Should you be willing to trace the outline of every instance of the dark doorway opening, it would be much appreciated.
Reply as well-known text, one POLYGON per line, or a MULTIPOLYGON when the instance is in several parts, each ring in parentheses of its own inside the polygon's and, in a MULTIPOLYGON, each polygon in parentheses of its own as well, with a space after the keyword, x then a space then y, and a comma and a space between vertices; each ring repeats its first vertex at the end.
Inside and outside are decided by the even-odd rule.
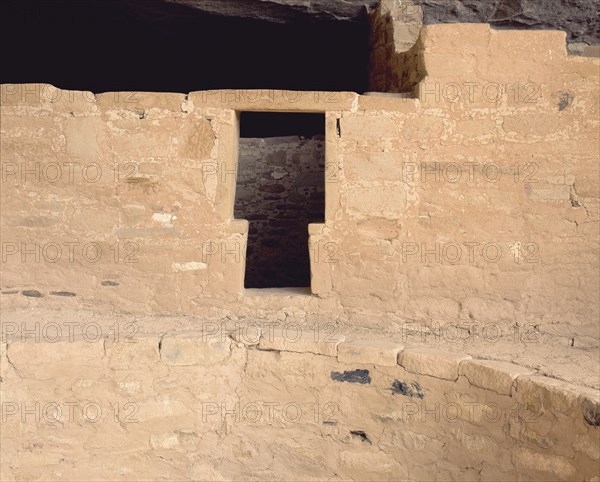
POLYGON ((308 232, 308 223, 324 223, 325 200, 325 114, 287 113, 265 113, 243 112, 241 116, 239 157, 234 215, 236 219, 245 219, 249 221, 249 229, 246 259, 245 288, 310 287, 310 266, 308 232))

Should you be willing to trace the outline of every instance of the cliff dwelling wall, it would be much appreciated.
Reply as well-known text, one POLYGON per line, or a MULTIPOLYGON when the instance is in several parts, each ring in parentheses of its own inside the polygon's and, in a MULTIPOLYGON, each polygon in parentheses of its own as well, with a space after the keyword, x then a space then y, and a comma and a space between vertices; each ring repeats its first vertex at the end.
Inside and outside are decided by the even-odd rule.
MULTIPOLYGON (((426 25, 409 50, 393 49, 399 72, 389 85, 384 74, 371 77, 385 93, 268 90, 205 90, 183 94, 148 92, 92 92, 61 90, 47 84, 2 84, 1 93, 2 335, 0 357, 3 480, 160 478, 214 480, 311 478, 489 480, 598 480, 600 407, 597 372, 599 272, 598 58, 567 55, 565 32, 494 30, 487 24, 426 25), (299 265, 261 278, 285 282, 268 290, 245 286, 251 223, 276 238, 289 228, 284 221, 272 224, 271 191, 286 193, 285 204, 306 207, 301 214, 309 274, 306 286, 293 286, 284 278, 299 265), (244 112, 318 114, 324 121, 324 134, 244 135, 244 112), (317 164, 324 183, 311 177, 317 164)), ((257 243, 253 254, 268 263, 270 245, 257 243)), ((299 253, 301 243, 277 246, 299 253)))
POLYGON ((424 28, 414 49, 425 75, 415 88, 415 99, 336 92, 248 91, 209 91, 184 94, 68 92, 45 85, 2 85, 2 147, 3 279, 6 304, 23 299, 22 290, 38 290, 46 303, 54 302, 50 292, 76 292, 76 300, 94 299, 140 311, 172 312, 201 310, 210 299, 238 300, 252 312, 253 293, 244 291, 247 221, 233 217, 239 147, 239 113, 246 111, 309 112, 325 114, 325 222, 307 226, 312 280, 306 306, 369 325, 407 321, 452 323, 473 320, 499 320, 503 325, 529 324, 571 337, 596 337, 598 308, 598 267, 597 59, 567 56, 564 33, 536 31, 495 31, 484 25, 437 25, 424 28), (528 48, 515 58, 513 51, 526 41, 528 48))

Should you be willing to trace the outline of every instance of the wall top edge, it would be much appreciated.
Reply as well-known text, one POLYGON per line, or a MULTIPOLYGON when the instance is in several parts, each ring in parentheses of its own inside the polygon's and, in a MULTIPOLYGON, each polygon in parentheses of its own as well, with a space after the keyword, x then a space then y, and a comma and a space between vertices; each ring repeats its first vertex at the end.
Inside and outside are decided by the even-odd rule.
POLYGON ((269 89, 230 89, 197 91, 186 93, 127 91, 118 91, 95 94, 89 91, 82 91, 61 89, 47 83, 24 83, 20 84, 0 84, 1 93, 0 106, 46 106, 59 107, 65 104, 76 108, 95 105, 105 109, 124 109, 131 110, 155 108, 186 112, 187 107, 207 108, 211 107, 236 110, 325 112, 329 111, 352 110, 357 104, 360 95, 354 92, 332 91, 300 91, 269 89))

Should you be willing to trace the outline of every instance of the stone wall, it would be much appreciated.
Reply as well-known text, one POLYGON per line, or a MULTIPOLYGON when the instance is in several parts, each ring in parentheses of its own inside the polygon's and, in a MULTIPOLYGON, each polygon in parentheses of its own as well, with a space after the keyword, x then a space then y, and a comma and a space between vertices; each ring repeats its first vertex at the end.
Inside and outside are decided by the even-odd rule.
MULTIPOLYGON (((361 21, 365 12, 375 9, 382 3, 403 8, 408 13, 416 6, 423 11, 424 23, 428 25, 441 23, 448 24, 479 23, 488 23, 497 28, 528 29, 552 29, 565 31, 572 46, 589 44, 598 46, 599 40, 599 23, 594 3, 587 0, 550 0, 546 2, 540 2, 536 0, 487 0, 483 1, 469 0, 346 0, 342 2, 331 2, 327 0, 313 0, 308 4, 301 0, 231 0, 225 5, 217 0, 162 0, 166 3, 183 4, 199 11, 226 16, 236 16, 244 18, 256 18, 267 22, 288 23, 310 19, 314 22, 334 20, 338 22, 361 21)), ((136 11, 143 15, 159 17, 160 13, 174 15, 171 10, 153 4, 136 6, 136 11)))
POLYGON ((415 85, 421 80, 418 65, 418 55, 413 47, 419 38, 419 33, 423 23, 423 11, 419 5, 411 1, 404 1, 384 0, 369 14, 370 29, 369 86, 370 91, 391 93, 406 92, 411 92, 415 85))
POLYGON ((113 329, 111 336, 36 340, 19 336, 5 338, 0 346, 2 389, 2 480, 338 480, 598 480, 600 404, 597 391, 573 386, 511 363, 477 359, 462 354, 374 339, 347 340, 316 331, 280 330, 281 324, 243 329, 219 329, 221 325, 209 324, 187 331, 140 335, 113 329))
MULTIPOLYGON (((369 89, 374 92, 399 93, 410 93, 426 74, 422 63, 420 31, 424 24, 488 22, 494 28, 506 28, 509 24, 521 28, 549 28, 552 15, 565 15, 571 23, 566 31, 568 53, 581 56, 600 57, 600 49, 593 38, 591 24, 597 23, 597 19, 587 23, 589 5, 572 6, 580 20, 574 23, 572 15, 568 15, 563 4, 556 10, 554 5, 540 4, 526 0, 513 2, 509 5, 502 2, 476 3, 465 6, 460 0, 452 2, 445 0, 383 0, 369 11, 370 37, 369 70, 369 89)), ((553 28, 559 29, 560 20, 553 28)))
POLYGON ((342 112, 338 154, 342 163, 342 207, 360 240, 355 244, 332 234, 328 239, 338 241, 344 262, 330 267, 333 290, 342 294, 344 305, 366 310, 369 303, 379 303, 380 307, 402 306, 403 314, 410 319, 502 320, 532 325, 565 335, 597 337, 599 279, 595 270, 586 270, 583 265, 598 266, 598 128, 597 118, 598 60, 566 56, 564 34, 552 32, 493 31, 487 25, 425 28, 416 46, 424 74, 416 89, 417 101, 370 96, 361 98, 357 112, 342 112), (511 53, 521 45, 529 46, 515 58, 511 53), (552 328, 543 325, 552 317, 552 328))
POLYGON ((286 305, 293 296, 297 317, 325 316, 359 326, 395 328, 412 321, 430 328, 437 324, 497 323, 504 331, 520 325, 597 347, 599 306, 598 241, 598 59, 567 56, 564 33, 541 31, 498 31, 486 25, 437 25, 424 28, 414 49, 422 77, 410 99, 343 93, 267 91, 207 91, 188 94, 110 93, 93 96, 89 93, 60 91, 46 85, 2 85, 2 302, 8 306, 27 296, 43 296, 42 303, 73 293, 73 303, 104 304, 129 311, 195 313, 218 316, 239 310, 254 317, 267 296, 287 295, 272 303, 286 305), (265 294, 243 291, 247 221, 234 219, 239 110, 324 112, 326 116, 326 163, 325 222, 309 226, 312 296, 285 292, 265 294))
MULTIPOLYGON (((599 339, 599 59, 567 56, 564 32, 492 31, 488 25, 437 25, 422 29, 397 82, 414 97, 331 92, 211 91, 180 94, 71 92, 43 84, 1 85, 1 280, 2 324, 0 348, 2 479, 10 480, 240 480, 339 479, 372 480, 425 479, 464 480, 598 480, 600 456, 597 348, 599 339), (239 160, 239 111, 323 112, 327 123, 324 143, 305 141, 302 153, 324 150, 325 220, 310 224, 305 232, 311 270, 311 290, 244 290, 248 219, 235 219, 237 175, 253 177, 239 160), (406 341, 406 327, 421 335, 452 337, 452 346, 406 341), (469 344, 474 333, 500 342, 469 344)), ((279 158, 280 168, 260 174, 273 189, 305 164, 267 149, 267 157, 279 158)), ((238 200, 254 194, 237 189, 238 200)))
POLYGON ((245 286, 256 288, 310 286, 310 264, 307 235, 308 223, 324 222, 324 180, 325 176, 324 147, 324 137, 301 139, 297 136, 255 139, 241 137, 239 163, 234 214, 237 219, 249 220, 248 242, 246 252, 246 267, 245 286))

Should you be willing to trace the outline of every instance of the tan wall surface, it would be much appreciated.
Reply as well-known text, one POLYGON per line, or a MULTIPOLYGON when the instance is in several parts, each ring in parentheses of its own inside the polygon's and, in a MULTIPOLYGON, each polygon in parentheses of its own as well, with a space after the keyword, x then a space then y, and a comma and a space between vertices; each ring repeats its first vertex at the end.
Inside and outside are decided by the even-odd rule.
POLYGON ((78 338, 35 342, 12 337, 0 345, 3 387, 2 410, 2 480, 508 480, 598 480, 600 405, 597 391, 576 387, 544 376, 515 364, 475 359, 465 355, 371 339, 351 340, 314 332, 285 332, 273 327, 263 330, 165 332, 161 335, 113 336, 109 339, 78 338))
POLYGON ((398 45, 421 19, 396 36, 395 12, 382 9, 375 21, 388 35, 373 58, 372 82, 397 95, 362 95, 340 92, 214 91, 183 94, 71 92, 43 84, 1 85, 1 277, 2 326, 0 344, 2 480, 495 480, 600 480, 600 411, 598 362, 600 277, 599 246, 599 59, 566 56, 564 33, 541 31, 493 31, 486 25, 439 25, 423 28, 415 45, 403 54, 398 45), (240 110, 324 112, 326 116, 325 163, 325 223, 309 225, 306 233, 312 273, 311 289, 243 290, 247 221, 233 219, 240 110), (387 79, 381 60, 389 55, 394 78, 387 79))
POLYGON ((304 296, 304 308, 364 326, 410 322, 426 324, 495 321, 505 328, 518 324, 568 337, 598 340, 599 293, 598 226, 599 213, 598 60, 566 56, 564 33, 537 31, 493 31, 486 25, 438 25, 424 28, 414 49, 424 72, 413 99, 343 93, 260 91, 217 91, 180 94, 66 92, 44 85, 2 85, 2 300, 8 307, 25 290, 38 290, 47 300, 53 292, 73 292, 79 301, 107 303, 126 311, 208 313, 209 307, 234 301, 250 314, 257 293, 243 293, 245 222, 232 220, 239 110, 326 112, 326 224, 311 227, 312 290, 318 297, 304 296))

